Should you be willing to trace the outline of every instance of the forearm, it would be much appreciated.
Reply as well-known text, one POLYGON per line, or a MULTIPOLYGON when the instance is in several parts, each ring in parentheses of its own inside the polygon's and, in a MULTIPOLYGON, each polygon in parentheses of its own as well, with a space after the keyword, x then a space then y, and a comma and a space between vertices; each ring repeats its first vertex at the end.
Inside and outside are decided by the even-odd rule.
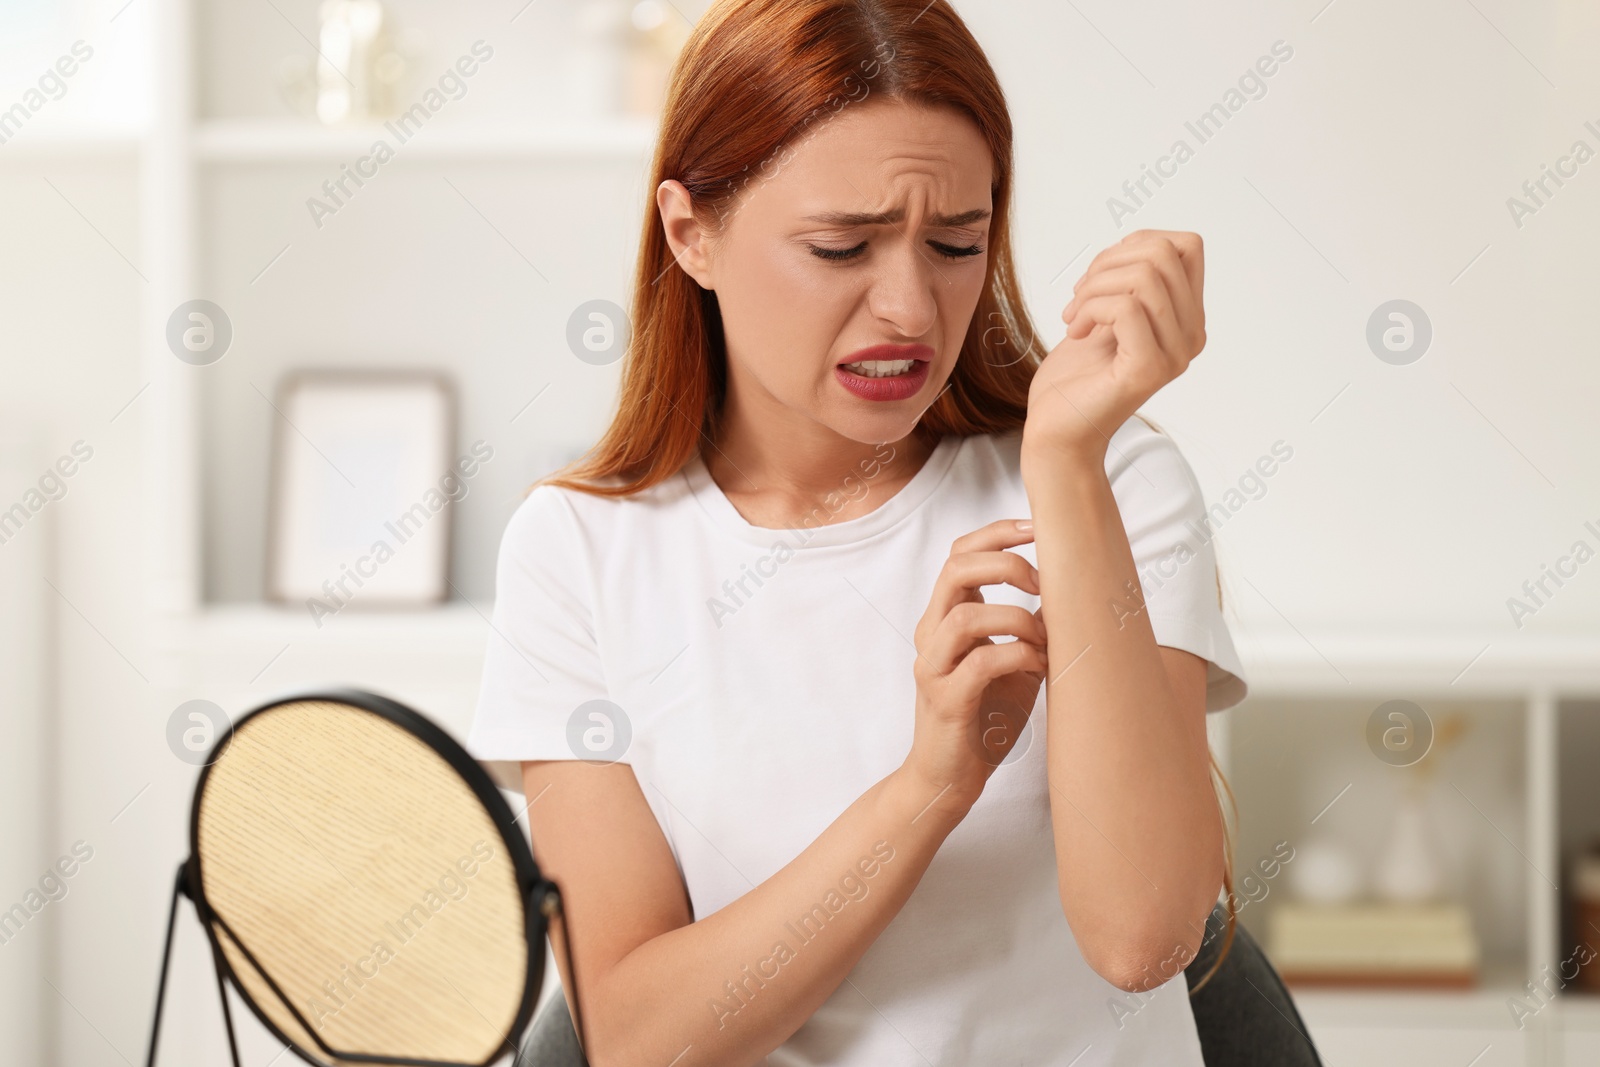
POLYGON ((789 864, 736 900, 704 918, 647 941, 615 964, 597 985, 596 1032, 589 1058, 595 1067, 678 1062, 703 1067, 743 1067, 756 1062, 793 1034, 837 987, 909 897, 943 841, 964 814, 945 805, 929 806, 935 795, 898 770, 866 791, 789 864))
MULTIPOLYGON (((1203 715, 1178 704, 1151 627, 1127 535, 1100 456, 1038 451, 1024 455, 1024 477, 1030 503, 1050 668, 1047 683, 1047 760, 1053 829, 1064 912, 1086 957, 1109 981, 1131 984, 1182 949, 1177 967, 1186 964, 1203 937, 1203 922, 1221 886, 1223 850, 1221 814, 1213 790, 1203 715)), ((1151 985, 1175 973, 1169 968, 1151 985)))

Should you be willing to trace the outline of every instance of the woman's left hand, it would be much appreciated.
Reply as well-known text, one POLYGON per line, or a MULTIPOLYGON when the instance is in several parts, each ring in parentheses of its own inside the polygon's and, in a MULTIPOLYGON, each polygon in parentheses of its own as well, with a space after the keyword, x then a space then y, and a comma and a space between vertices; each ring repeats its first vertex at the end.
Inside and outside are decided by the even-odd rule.
POLYGON ((1043 360, 1031 383, 1023 440, 1032 448, 1104 458, 1112 434, 1154 393, 1181 374, 1206 345, 1202 299, 1204 269, 1202 241, 1198 234, 1184 231, 1138 230, 1098 254, 1088 266, 1061 318, 1069 324, 1066 336, 1043 360))

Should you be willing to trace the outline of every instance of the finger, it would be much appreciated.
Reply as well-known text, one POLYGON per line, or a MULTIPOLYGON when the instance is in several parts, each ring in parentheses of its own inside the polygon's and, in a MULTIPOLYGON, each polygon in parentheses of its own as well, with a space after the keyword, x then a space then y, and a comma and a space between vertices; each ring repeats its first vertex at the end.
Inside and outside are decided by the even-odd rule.
POLYGON ((975 551, 984 551, 1008 548, 1031 542, 1033 538, 1032 530, 1018 530, 1015 519, 1004 519, 995 521, 959 537, 952 543, 950 554, 975 551))
POLYGON ((1083 275, 1074 286, 1075 293, 1080 291, 1090 277, 1110 267, 1127 261, 1129 256, 1145 258, 1156 255, 1169 254, 1176 257, 1188 290, 1200 314, 1197 328, 1201 339, 1196 347, 1203 347, 1204 325, 1203 301, 1204 271, 1203 245, 1198 234, 1190 232, 1145 229, 1134 232, 1096 255, 1083 275), (1168 249, 1170 253, 1160 253, 1160 249, 1168 249))
POLYGON ((1178 231, 1147 229, 1131 232, 1123 241, 1130 243, 1135 243, 1152 239, 1164 239, 1170 242, 1177 251, 1196 301, 1203 302, 1204 273, 1204 254, 1203 241, 1199 234, 1189 231, 1178 231))
POLYGON ((1048 672, 1048 666, 1040 652, 1021 642, 999 645, 986 645, 976 649, 965 658, 955 671, 943 678, 943 694, 960 703, 977 704, 982 700, 988 687, 996 680, 1018 672, 1029 674, 1048 672))
POLYGON ((1079 290, 1088 278, 1102 271, 1108 267, 1124 261, 1130 252, 1136 255, 1143 255, 1152 237, 1163 236, 1177 231, 1164 231, 1146 229, 1134 231, 1115 243, 1102 249, 1093 257, 1082 275, 1074 285, 1074 292, 1079 290))
MULTIPOLYGON (((1145 241, 1137 246, 1115 246, 1107 251, 1102 268, 1095 276, 1095 281, 1103 281, 1106 275, 1116 273, 1116 269, 1138 263, 1149 263, 1161 276, 1181 329, 1196 352, 1204 341, 1204 309, 1198 292, 1192 287, 1177 249, 1169 240, 1156 242, 1145 241)), ((1074 298, 1063 310, 1063 321, 1070 321, 1071 313, 1082 300, 1091 294, 1090 280, 1086 279, 1076 290, 1074 298)))
MULTIPOLYGON (((1203 301, 1203 262, 1196 262, 1196 273, 1192 276, 1182 247, 1172 240, 1158 238, 1141 243, 1140 247, 1147 251, 1150 259, 1166 280, 1168 290, 1185 333, 1191 340, 1192 350, 1197 352, 1204 345, 1205 327, 1205 313, 1203 301)), ((1178 237, 1193 237, 1197 243, 1199 236, 1179 234, 1178 237)), ((1123 254, 1137 254, 1136 250, 1123 254)))
POLYGON ((927 613, 935 624, 944 618, 957 603, 982 599, 980 588, 986 585, 1008 584, 1033 595, 1038 595, 1040 591, 1037 569, 1018 553, 1004 551, 959 553, 951 556, 945 562, 930 597, 927 613))
POLYGON ((959 699, 974 702, 981 699, 989 684, 998 679, 1017 672, 1032 673, 1043 673, 1048 671, 1047 659, 1042 651, 1026 642, 1018 641, 1003 644, 983 645, 969 652, 954 670, 947 675, 948 692, 959 699))
POLYGON ((1096 323, 1109 327, 1115 336, 1117 350, 1129 358, 1129 379, 1142 387, 1148 386, 1152 393, 1180 372, 1187 363, 1178 364, 1160 345, 1153 334, 1150 322, 1137 298, 1125 293, 1091 298, 1080 309, 1068 331, 1069 338, 1077 331, 1086 336, 1096 323))
POLYGON ((1038 619, 1028 609, 1014 605, 968 602, 957 605, 934 630, 924 648, 918 650, 929 666, 939 673, 949 673, 966 654, 997 636, 1009 636, 1041 646, 1045 644, 1045 633, 1038 619))
POLYGON ((919 650, 919 662, 937 674, 949 674, 963 657, 975 649, 994 643, 996 637, 1011 637, 1044 648, 1045 636, 1042 625, 1026 609, 1012 605, 974 603, 960 605, 933 631, 924 647, 919 650))
MULTIPOLYGON (((1031 542, 1034 538, 1031 530, 1018 530, 1016 519, 997 520, 957 538, 952 545, 948 556, 953 557, 971 552, 997 551, 1031 542)), ((920 648, 926 635, 930 635, 948 612, 951 602, 947 599, 937 612, 931 602, 917 623, 913 636, 914 643, 920 648)), ((936 578, 934 596, 939 596, 941 592, 939 582, 936 578)), ((957 596, 956 600, 972 598, 957 596)))
MULTIPOLYGON (((1126 264, 1103 271, 1088 281, 1063 312, 1070 324, 1072 314, 1085 301, 1094 297, 1123 293, 1136 297, 1144 309, 1159 344, 1166 352, 1186 358, 1192 349, 1192 342, 1187 323, 1180 318, 1180 314, 1169 292, 1168 283, 1160 268, 1148 259, 1136 258, 1126 264)), ((1180 277, 1176 283, 1180 290, 1186 290, 1188 282, 1180 277)))

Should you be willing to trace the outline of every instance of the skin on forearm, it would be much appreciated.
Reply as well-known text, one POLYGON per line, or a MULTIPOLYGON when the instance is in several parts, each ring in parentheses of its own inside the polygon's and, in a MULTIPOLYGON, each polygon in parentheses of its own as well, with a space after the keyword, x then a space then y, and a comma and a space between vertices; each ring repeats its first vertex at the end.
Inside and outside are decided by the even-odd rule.
POLYGON ((1175 971, 1141 983, 1138 976, 1183 948, 1178 967, 1187 964, 1203 938, 1203 922, 1221 889, 1223 846, 1221 814, 1212 785, 1203 711, 1179 703, 1144 607, 1130 545, 1104 466, 1104 453, 1042 450, 1024 453, 1023 474, 1031 509, 1050 667, 1047 683, 1047 758, 1053 830, 1064 913, 1087 960, 1116 985, 1155 985, 1175 971))
POLYGON ((791 1036, 842 983, 851 969, 904 905, 937 851, 964 814, 945 803, 930 805, 936 796, 899 769, 873 785, 786 866, 741 897, 707 917, 646 941, 612 966, 600 980, 594 1000, 605 1012, 584 1004, 602 1038, 591 1038, 590 1062, 597 1067, 643 1063, 742 1067, 759 1060, 791 1036), (858 884, 847 892, 840 884, 850 875, 858 884))

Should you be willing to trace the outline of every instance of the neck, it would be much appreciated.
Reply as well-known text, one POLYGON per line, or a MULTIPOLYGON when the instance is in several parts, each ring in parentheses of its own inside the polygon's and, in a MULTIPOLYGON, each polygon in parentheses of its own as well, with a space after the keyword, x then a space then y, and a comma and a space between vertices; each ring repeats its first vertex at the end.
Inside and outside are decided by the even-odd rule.
POLYGON ((761 430, 744 420, 728 417, 715 443, 705 442, 700 450, 708 472, 723 492, 754 525, 793 526, 793 518, 826 503, 832 521, 841 521, 869 511, 908 482, 921 469, 936 445, 914 431, 892 442, 861 443, 808 419, 798 426, 777 419, 761 430))

